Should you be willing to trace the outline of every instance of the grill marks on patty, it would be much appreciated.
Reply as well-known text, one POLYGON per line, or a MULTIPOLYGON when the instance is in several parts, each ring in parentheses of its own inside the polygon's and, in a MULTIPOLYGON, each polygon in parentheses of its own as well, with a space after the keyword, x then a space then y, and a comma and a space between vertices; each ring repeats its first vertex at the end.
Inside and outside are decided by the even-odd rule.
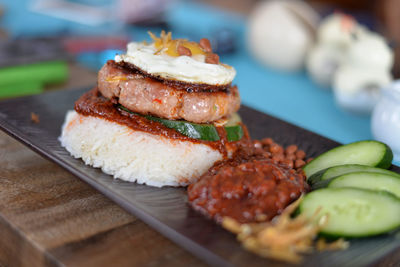
POLYGON ((127 74, 134 73, 143 75, 143 76, 151 78, 168 86, 173 87, 177 89, 187 91, 188 93, 197 92, 207 92, 211 93, 213 92, 228 91, 232 84, 219 85, 199 84, 191 83, 175 80, 170 80, 163 78, 159 76, 150 74, 144 71, 132 64, 127 62, 122 61, 117 63, 113 60, 110 60, 106 63, 109 65, 120 69, 127 74))
POLYGON ((216 90, 222 88, 206 91, 187 92, 190 89, 183 90, 170 85, 166 81, 162 82, 154 78, 148 76, 135 69, 129 69, 110 60, 99 72, 98 81, 98 88, 102 95, 115 103, 117 102, 131 110, 143 114, 151 114, 160 117, 174 120, 181 119, 188 121, 199 123, 211 122, 229 115, 238 110, 240 105, 240 99, 237 87, 231 86, 223 90, 216 90))

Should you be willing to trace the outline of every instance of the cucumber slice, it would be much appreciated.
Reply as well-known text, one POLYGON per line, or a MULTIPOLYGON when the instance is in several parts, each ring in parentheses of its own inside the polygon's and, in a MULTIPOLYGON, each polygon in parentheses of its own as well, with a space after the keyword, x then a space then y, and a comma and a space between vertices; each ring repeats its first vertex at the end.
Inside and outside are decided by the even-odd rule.
POLYGON ((321 233, 332 236, 353 237, 363 237, 381 234, 395 229, 400 226, 400 199, 391 194, 384 191, 375 191, 363 189, 349 188, 326 188, 311 192, 305 196, 299 207, 299 212, 310 219, 320 207, 321 209, 315 219, 319 220, 324 214, 329 214, 328 221, 326 225, 322 227, 321 233))
POLYGON ((216 129, 213 125, 209 124, 201 124, 191 123, 184 121, 177 121, 164 119, 148 115, 144 115, 147 119, 158 122, 169 128, 171 128, 177 131, 186 136, 196 139, 211 141, 218 141, 220 138, 216 129))
POLYGON ((365 141, 361 141, 339 146, 324 153, 314 159, 303 167, 307 177, 308 178, 315 173, 321 170, 334 166, 346 164, 356 164, 365 165, 373 167, 386 168, 390 167, 393 158, 393 154, 390 148, 386 144, 372 140, 365 141))
MULTIPOLYGON (((155 121, 160 123, 169 128, 173 129, 182 134, 191 138, 203 140, 208 141, 216 141, 220 140, 218 132, 215 126, 211 124, 201 124, 180 120, 170 120, 149 115, 143 115, 133 112, 121 105, 118 105, 119 108, 127 112, 141 116, 143 116, 149 120, 155 121)), ((225 126, 227 136, 227 140, 230 142, 240 140, 243 136, 243 130, 241 125, 237 124, 238 125, 225 126)), ((231 120, 227 120, 232 124, 234 120, 237 123, 241 122, 239 115, 235 113, 237 115, 231 120)))
POLYGON ((225 126, 226 133, 227 135, 227 139, 229 142, 236 141, 240 140, 243 136, 243 130, 241 126, 240 125, 237 125, 233 126, 225 126))
POLYGON ((310 176, 308 180, 309 184, 312 185, 318 182, 331 179, 332 178, 343 175, 344 174, 356 172, 369 172, 380 173, 390 175, 395 175, 400 177, 399 173, 394 172, 384 169, 372 167, 364 165, 354 164, 344 164, 346 165, 341 165, 328 168, 320 171, 310 176))
POLYGON ((349 173, 332 179, 328 184, 328 188, 347 187, 353 187, 358 188, 369 189, 379 191, 386 191, 391 193, 395 195, 400 198, 400 176, 389 175, 380 173, 362 172, 356 172, 352 173, 349 173))

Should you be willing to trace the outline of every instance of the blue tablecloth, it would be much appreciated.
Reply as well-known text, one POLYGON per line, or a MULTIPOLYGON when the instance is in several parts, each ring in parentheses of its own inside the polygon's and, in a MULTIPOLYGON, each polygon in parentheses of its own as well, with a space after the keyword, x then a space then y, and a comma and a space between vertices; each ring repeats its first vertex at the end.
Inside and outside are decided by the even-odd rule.
MULTIPOLYGON (((347 143, 359 140, 372 139, 369 117, 354 115, 343 111, 336 106, 331 92, 320 88, 310 80, 305 72, 293 73, 280 72, 261 65, 252 58, 247 49, 245 37, 246 33, 246 18, 239 15, 234 14, 191 1, 185 2, 178 2, 167 11, 167 20, 173 32, 175 37, 188 37, 194 39, 210 36, 216 29, 228 28, 234 31, 237 37, 238 48, 235 53, 222 56, 221 61, 234 66, 237 71, 237 76, 234 82, 239 88, 243 103, 269 114, 342 143, 347 143)), ((67 28, 72 32, 77 32, 81 34, 97 32, 102 33, 112 30, 120 29, 120 25, 105 25, 101 27, 89 27, 37 14, 33 14, 22 8, 21 1, 9 1, 9 13, 6 17, 4 25, 15 35, 32 34, 39 34, 43 32, 57 32, 67 28), (16 2, 20 2, 16 10, 16 2)), ((135 40, 148 39, 146 29, 132 27, 126 30, 135 40)))

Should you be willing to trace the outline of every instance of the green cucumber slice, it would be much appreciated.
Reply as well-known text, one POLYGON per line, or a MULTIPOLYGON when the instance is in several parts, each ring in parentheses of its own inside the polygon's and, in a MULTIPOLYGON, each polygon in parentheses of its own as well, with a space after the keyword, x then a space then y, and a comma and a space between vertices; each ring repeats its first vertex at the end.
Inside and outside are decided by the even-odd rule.
POLYGON ((315 219, 318 220, 324 215, 329 214, 328 221, 326 225, 322 227, 321 233, 332 236, 353 237, 364 237, 376 235, 391 231, 400 226, 400 199, 393 195, 384 191, 375 191, 363 189, 349 188, 326 188, 311 192, 305 196, 299 207, 299 212, 310 219, 318 209, 321 209, 315 219))
POLYGON ((400 176, 390 175, 380 173, 362 172, 356 172, 352 173, 349 173, 332 179, 328 184, 328 188, 347 187, 351 187, 367 189, 379 191, 386 191, 395 195, 400 198, 400 176))
POLYGON ((364 165, 354 164, 344 164, 346 165, 341 165, 328 168, 320 171, 314 174, 309 177, 308 182, 311 185, 321 181, 328 180, 335 177, 340 176, 344 174, 356 172, 369 172, 380 173, 390 175, 395 175, 400 177, 399 173, 394 172, 384 169, 372 167, 364 165))
MULTIPOLYGON (((220 140, 218 132, 215 126, 211 124, 201 124, 189 122, 181 120, 170 120, 149 115, 143 115, 133 112, 121 105, 118 105, 119 108, 127 112, 141 116, 143 116, 149 120, 155 121, 160 123, 169 128, 173 129, 182 134, 191 138, 203 140, 208 141, 216 141, 220 140)), ((239 141, 243 136, 243 130, 240 124, 237 124, 236 125, 226 126, 225 127, 228 142, 239 141)), ((231 124, 235 121, 238 123, 242 120, 237 113, 232 120, 228 120, 231 124)))
POLYGON ((366 141, 360 141, 336 147, 320 155, 303 167, 307 177, 308 178, 315 173, 321 170, 334 166, 346 164, 356 164, 365 165, 373 167, 386 168, 390 167, 393 158, 393 154, 390 148, 386 144, 372 140, 368 140, 366 141))
POLYGON ((241 140, 241 139, 243 136, 244 135, 242 127, 240 125, 237 125, 233 126, 225 126, 226 134, 227 135, 227 139, 229 142, 241 140))
POLYGON ((197 139, 211 141, 218 141, 220 138, 216 129, 213 125, 209 124, 201 124, 191 123, 184 121, 177 121, 164 119, 148 115, 144 115, 147 119, 158 122, 169 128, 171 128, 181 133, 182 134, 192 138, 197 139))

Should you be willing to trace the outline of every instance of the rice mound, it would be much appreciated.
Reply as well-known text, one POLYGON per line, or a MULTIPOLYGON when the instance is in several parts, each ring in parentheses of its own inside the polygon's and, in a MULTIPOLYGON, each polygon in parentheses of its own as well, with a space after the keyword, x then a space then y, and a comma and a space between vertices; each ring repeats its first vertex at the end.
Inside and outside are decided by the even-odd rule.
POLYGON ((100 168, 104 172, 122 180, 159 187, 166 186, 184 186, 195 181, 217 161, 223 158, 222 154, 217 150, 206 145, 192 142, 172 139, 162 136, 140 131, 136 131, 126 126, 97 117, 81 115, 74 111, 69 111, 66 115, 65 123, 62 127, 62 133, 60 137, 61 144, 76 158, 82 158, 85 164, 100 168))

